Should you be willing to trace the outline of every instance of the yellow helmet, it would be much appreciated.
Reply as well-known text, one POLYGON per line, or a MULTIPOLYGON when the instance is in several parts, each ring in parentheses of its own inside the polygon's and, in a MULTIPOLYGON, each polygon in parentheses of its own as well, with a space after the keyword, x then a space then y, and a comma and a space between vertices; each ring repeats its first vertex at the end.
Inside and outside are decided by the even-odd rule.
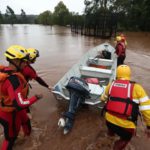
POLYGON ((33 48, 28 48, 27 51, 29 53, 30 61, 33 62, 34 62, 37 57, 39 57, 39 51, 33 48))
POLYGON ((121 36, 116 36, 116 41, 119 42, 123 39, 122 38, 121 36))
POLYGON ((6 57, 6 58, 11 59, 20 59, 26 61, 28 61, 29 57, 29 56, 26 49, 23 47, 19 45, 13 45, 9 47, 4 54, 6 57))
POLYGON ((129 66, 125 65, 119 65, 117 68, 117 79, 123 79, 130 80, 131 76, 131 70, 129 66))
POLYGON ((126 38, 124 34, 120 34, 121 39, 122 43, 123 41, 127 47, 127 43, 126 38))

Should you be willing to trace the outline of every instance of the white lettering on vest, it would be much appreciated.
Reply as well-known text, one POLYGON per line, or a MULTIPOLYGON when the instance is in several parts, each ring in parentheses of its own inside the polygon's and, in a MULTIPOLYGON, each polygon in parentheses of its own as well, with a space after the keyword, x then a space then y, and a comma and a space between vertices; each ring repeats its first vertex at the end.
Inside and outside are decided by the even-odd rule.
POLYGON ((119 83, 115 83, 114 86, 116 87, 127 88, 127 84, 119 83))

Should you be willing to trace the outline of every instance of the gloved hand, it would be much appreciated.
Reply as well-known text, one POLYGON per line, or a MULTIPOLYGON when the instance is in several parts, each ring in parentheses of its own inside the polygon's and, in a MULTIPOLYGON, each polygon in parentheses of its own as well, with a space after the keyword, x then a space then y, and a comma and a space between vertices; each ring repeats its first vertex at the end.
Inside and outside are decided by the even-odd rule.
POLYGON ((100 98, 101 101, 106 101, 107 100, 107 96, 104 94, 102 94, 100 98))
POLYGON ((51 86, 48 87, 48 88, 50 92, 54 90, 55 89, 51 86))
POLYGON ((42 94, 41 94, 35 94, 35 96, 38 100, 44 97, 43 96, 42 94))

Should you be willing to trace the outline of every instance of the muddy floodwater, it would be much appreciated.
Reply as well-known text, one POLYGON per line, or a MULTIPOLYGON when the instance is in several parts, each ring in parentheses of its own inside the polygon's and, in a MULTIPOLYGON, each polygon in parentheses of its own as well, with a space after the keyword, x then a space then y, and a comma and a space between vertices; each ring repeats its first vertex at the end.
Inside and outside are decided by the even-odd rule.
MULTIPOLYGON (((32 105, 31 110, 33 116, 32 123, 32 133, 30 137, 23 138, 19 138, 16 142, 14 150, 110 150, 114 141, 106 136, 106 128, 104 119, 100 115, 99 110, 92 108, 83 108, 78 112, 72 132, 65 136, 62 134, 62 130, 58 129, 57 122, 61 113, 67 109, 67 103, 65 102, 59 103, 47 89, 39 85, 34 81, 31 82, 32 88, 29 95, 33 95, 37 93, 43 93, 43 99, 32 105)), ((37 71, 38 74, 50 85, 54 85, 71 67, 74 64, 91 48, 106 41, 114 45, 113 38, 109 40, 102 40, 99 38, 80 36, 82 35, 72 34, 69 28, 55 26, 54 27, 35 25, 0 25, 0 64, 6 64, 3 54, 8 47, 13 44, 20 44, 27 48, 32 47, 38 49, 41 55, 33 66, 37 71)), ((127 38, 128 46, 127 55, 125 63, 131 66, 132 72, 132 80, 133 80, 141 84, 145 89, 148 95, 150 96, 150 33, 132 32, 125 33, 127 38)), ((144 134, 144 127, 139 118, 138 124, 137 133, 128 146, 126 150, 149 150, 150 139, 147 139, 144 134)), ((1 127, 0 130, 0 144, 3 138, 1 127)))

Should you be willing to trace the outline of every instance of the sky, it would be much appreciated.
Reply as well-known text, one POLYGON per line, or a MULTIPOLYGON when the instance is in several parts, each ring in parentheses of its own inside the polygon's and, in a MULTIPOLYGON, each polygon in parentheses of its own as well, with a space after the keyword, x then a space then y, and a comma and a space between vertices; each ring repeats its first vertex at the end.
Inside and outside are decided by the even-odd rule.
POLYGON ((84 10, 85 6, 84 4, 84 0, 0 0, 0 10, 3 15, 6 11, 6 9, 7 5, 13 9, 16 15, 17 14, 21 14, 21 9, 23 9, 26 13, 27 14, 31 14, 38 15, 43 12, 47 10, 51 10, 49 11, 53 12, 56 5, 61 1, 63 1, 63 2, 69 10, 69 11, 78 12, 80 14, 82 14, 84 10))

